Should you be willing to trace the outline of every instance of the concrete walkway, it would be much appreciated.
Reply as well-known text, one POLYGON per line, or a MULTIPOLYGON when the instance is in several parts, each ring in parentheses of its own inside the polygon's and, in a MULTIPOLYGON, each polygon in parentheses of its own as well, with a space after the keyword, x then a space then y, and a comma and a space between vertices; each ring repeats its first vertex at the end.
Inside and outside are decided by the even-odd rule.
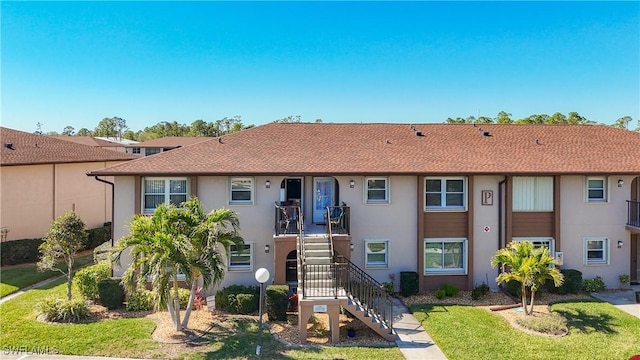
POLYGON ((13 293, 0 298, 0 304, 1 304, 14 298, 25 293, 25 292, 34 288, 38 288, 46 285, 57 280, 62 278, 66 278, 65 274, 59 276, 53 277, 34 284, 28 286, 17 291, 13 293))
POLYGON ((417 320, 402 303, 398 298, 393 298, 393 310, 394 318, 393 329, 397 332, 399 339, 395 342, 406 359, 411 360, 447 360, 444 354, 434 342, 417 320))
POLYGON ((640 285, 632 285, 630 290, 619 291, 603 292, 595 292, 591 294, 594 298, 611 303, 618 308, 630 314, 640 318, 640 303, 636 303, 635 292, 640 291, 640 285))

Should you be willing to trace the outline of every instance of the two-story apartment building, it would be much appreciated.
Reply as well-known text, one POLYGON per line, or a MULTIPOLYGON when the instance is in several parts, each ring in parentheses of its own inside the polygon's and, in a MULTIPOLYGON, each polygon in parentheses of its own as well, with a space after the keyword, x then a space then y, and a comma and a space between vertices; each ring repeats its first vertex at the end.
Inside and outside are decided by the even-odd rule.
POLYGON ((238 212, 246 250, 231 249, 227 273, 221 287, 236 283, 255 284, 254 271, 262 266, 269 270, 275 283, 295 283, 297 270, 296 249, 298 238, 332 230, 332 251, 344 256, 380 283, 394 280, 397 291, 400 271, 417 271, 420 290, 435 289, 448 282, 466 290, 485 281, 494 288, 498 270, 490 267, 490 257, 511 240, 526 240, 549 248, 565 267, 580 270, 586 279, 601 275, 608 287, 619 287, 618 274, 628 274, 637 282, 640 228, 640 133, 596 125, 340 124, 273 123, 248 129, 153 156, 91 172, 91 176, 113 176, 115 184, 115 239, 125 236, 132 214, 153 212, 158 203, 183 201, 196 195, 208 210, 225 207, 238 212))

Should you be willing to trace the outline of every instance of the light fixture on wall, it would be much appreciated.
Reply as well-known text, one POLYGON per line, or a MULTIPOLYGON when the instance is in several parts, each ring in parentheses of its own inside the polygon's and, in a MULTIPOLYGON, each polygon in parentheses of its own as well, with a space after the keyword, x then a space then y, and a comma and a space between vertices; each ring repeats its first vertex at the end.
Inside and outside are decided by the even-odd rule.
POLYGON ((352 178, 349 182, 350 188, 354 188, 355 184, 355 182, 352 178))
POLYGON ((265 182, 265 186, 266 188, 270 188, 271 184, 270 180, 266 180, 265 182))
POLYGON ((621 179, 619 179, 617 183, 618 185, 618 187, 622 187, 624 183, 625 182, 621 179))
POLYGON ((350 245, 350 250, 353 251, 354 251, 354 245, 352 242, 350 245))
POLYGON ((624 241, 620 240, 617 242, 617 246, 618 248, 622 248, 623 244, 623 242, 624 241))
POLYGON ((266 244, 264 249, 265 251, 265 253, 269 253, 270 249, 270 246, 267 244, 266 244))

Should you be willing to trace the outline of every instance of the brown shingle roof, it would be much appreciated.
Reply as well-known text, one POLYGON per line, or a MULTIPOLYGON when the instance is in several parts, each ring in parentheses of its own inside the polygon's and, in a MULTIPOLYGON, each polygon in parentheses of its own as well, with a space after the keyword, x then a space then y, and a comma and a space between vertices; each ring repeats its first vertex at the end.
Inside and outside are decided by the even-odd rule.
POLYGON ((144 142, 140 142, 131 146, 136 147, 145 148, 152 147, 159 147, 174 148, 193 144, 213 139, 213 137, 183 137, 171 136, 169 137, 165 137, 149 140, 144 142))
POLYGON ((71 136, 60 135, 56 136, 52 136, 55 138, 72 142, 85 145, 99 147, 124 147, 123 144, 116 143, 109 141, 89 136, 71 136))
POLYGON ((273 123, 222 136, 219 141, 208 141, 93 172, 100 175, 155 174, 334 174, 593 174, 599 173, 640 174, 640 133, 598 125, 527 125, 417 124, 412 126, 408 124, 335 124, 273 123), (416 136, 417 130, 424 136, 416 136))
POLYGON ((52 163, 67 163, 128 160, 137 158, 136 156, 124 153, 76 143, 58 139, 50 136, 33 134, 2 127, 0 130, 0 140, 2 147, 0 150, 0 162, 1 166, 18 165, 45 164, 52 163))

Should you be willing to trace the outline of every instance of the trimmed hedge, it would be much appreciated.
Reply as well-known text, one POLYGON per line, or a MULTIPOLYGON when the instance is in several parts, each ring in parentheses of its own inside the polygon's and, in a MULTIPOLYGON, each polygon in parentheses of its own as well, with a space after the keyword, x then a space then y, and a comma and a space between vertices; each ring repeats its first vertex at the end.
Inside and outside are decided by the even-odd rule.
POLYGON ((400 289, 402 296, 407 297, 418 293, 418 276, 417 272, 400 272, 400 289))
POLYGON ((126 311, 148 311, 154 309, 155 299, 154 294, 152 291, 144 289, 139 289, 132 294, 127 297, 126 304, 126 311))
POLYGON ((85 243, 83 245, 83 250, 93 249, 102 244, 106 242, 110 242, 111 238, 111 227, 109 222, 108 225, 101 227, 88 230, 88 236, 85 243))
POLYGON ((114 278, 110 278, 104 279, 98 282, 98 291, 101 304, 109 309, 114 309, 119 307, 123 304, 125 297, 125 293, 119 278, 114 278))
POLYGON ((215 295, 215 303, 216 309, 223 310, 232 313, 237 313, 246 314, 254 312, 258 310, 259 302, 258 303, 259 295, 259 286, 232 285, 219 291, 215 295), (245 295, 254 295, 252 296, 243 296, 245 295))
POLYGON ((58 322, 75 323, 90 317, 91 313, 86 303, 83 299, 78 299, 68 300, 65 298, 46 298, 37 303, 36 307, 39 313, 44 316, 45 320, 53 322, 58 322))
POLYGON ((106 259, 96 264, 84 268, 78 271, 73 278, 73 282, 80 292, 86 299, 95 300, 99 297, 98 284, 101 280, 111 277, 111 265, 106 259))
POLYGON ((21 239, 19 240, 13 240, 0 243, 0 262, 2 266, 9 265, 13 265, 27 263, 36 263, 39 259, 39 246, 43 243, 43 239, 21 239))
POLYGON ((558 287, 555 286, 552 280, 547 280, 545 284, 546 289, 551 293, 564 294, 562 295, 569 293, 573 294, 577 294, 582 289, 583 283, 582 274, 580 271, 573 269, 563 269, 559 271, 564 277, 564 281, 562 285, 558 287))
POLYGON ((286 285, 269 285, 266 289, 266 311, 268 315, 268 319, 271 321, 286 321, 287 319, 286 313, 289 303, 289 287, 286 285))
MULTIPOLYGON (((8 241, 0 243, 0 265, 13 265, 27 263, 34 263, 38 261, 40 256, 39 247, 44 241, 38 238, 36 239, 23 239, 8 241)), ((110 242, 111 236, 111 230, 110 223, 106 223, 110 225, 87 230, 88 236, 82 248, 83 250, 92 249, 106 242, 110 242)))

